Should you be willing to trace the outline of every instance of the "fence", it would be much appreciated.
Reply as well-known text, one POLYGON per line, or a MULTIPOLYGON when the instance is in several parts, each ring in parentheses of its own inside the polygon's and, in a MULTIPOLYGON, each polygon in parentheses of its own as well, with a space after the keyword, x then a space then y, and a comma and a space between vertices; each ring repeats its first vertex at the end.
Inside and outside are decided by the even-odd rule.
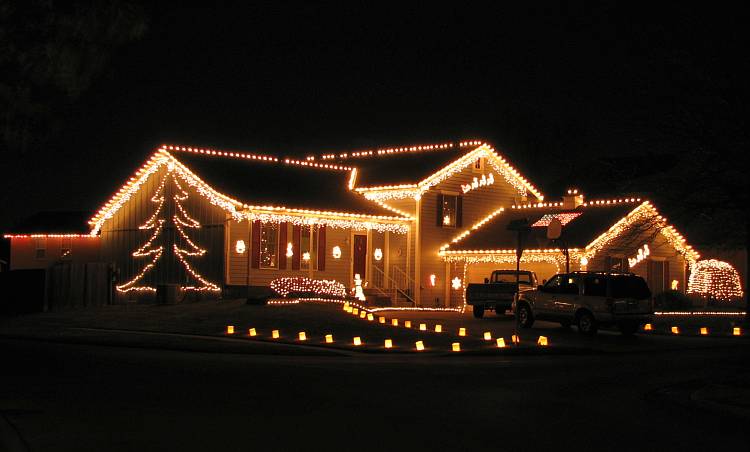
POLYGON ((63 262, 55 264, 48 269, 47 278, 47 310, 56 310, 70 308, 100 306, 112 303, 112 273, 111 266, 106 263, 78 263, 63 262))

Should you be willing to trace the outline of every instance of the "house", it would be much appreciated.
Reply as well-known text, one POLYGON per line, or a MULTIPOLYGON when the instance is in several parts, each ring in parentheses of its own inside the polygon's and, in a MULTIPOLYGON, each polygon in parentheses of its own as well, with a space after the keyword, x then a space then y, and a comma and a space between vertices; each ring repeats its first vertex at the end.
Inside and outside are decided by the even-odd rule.
POLYGON ((95 261, 99 259, 99 238, 89 234, 90 230, 86 223, 91 216, 91 212, 73 211, 59 211, 57 212, 41 212, 16 223, 13 227, 15 231, 24 231, 20 233, 6 234, 5 237, 11 239, 10 256, 11 270, 22 270, 45 269, 57 262, 82 262, 95 261), (71 252, 75 241, 75 253, 71 252))
MULTIPOLYGON (((90 248, 96 248, 98 261, 114 264, 119 300, 132 300, 152 296, 159 285, 170 284, 203 296, 246 294, 247 287, 268 287, 273 280, 280 284, 298 284, 292 277, 341 282, 350 291, 359 283, 373 300, 387 304, 461 310, 465 284, 482 280, 495 268, 515 268, 515 233, 507 230, 508 221, 525 218, 532 225, 521 265, 546 278, 565 268, 567 246, 569 269, 632 270, 647 277, 654 290, 685 287, 687 266, 699 256, 648 201, 632 197, 603 200, 585 200, 581 194, 571 192, 558 202, 545 201, 543 193, 488 144, 478 141, 460 141, 316 155, 301 159, 173 145, 162 145, 88 221, 88 233, 65 236, 72 258, 81 250, 91 260, 90 248), (562 240, 552 244, 546 237, 546 225, 554 219, 562 224, 562 240)), ((57 236, 18 231, 9 235, 18 261, 36 261, 39 239, 52 240, 57 236)))

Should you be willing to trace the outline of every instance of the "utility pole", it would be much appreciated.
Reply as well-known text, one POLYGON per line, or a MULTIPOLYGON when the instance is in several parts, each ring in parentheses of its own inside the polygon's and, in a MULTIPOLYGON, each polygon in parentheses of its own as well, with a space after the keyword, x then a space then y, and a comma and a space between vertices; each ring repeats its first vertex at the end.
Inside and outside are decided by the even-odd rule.
POLYGON ((550 222, 547 227, 547 238, 555 242, 560 242, 563 247, 563 252, 566 259, 566 274, 570 272, 570 266, 569 249, 566 241, 561 239, 562 229, 562 225, 561 221, 557 218, 553 218, 550 222))
MULTIPOLYGON (((519 292, 520 282, 520 262, 524 248, 526 238, 531 230, 528 218, 520 218, 522 219, 512 220, 505 229, 517 232, 516 261, 516 292, 514 296, 515 301, 517 302, 520 291, 519 292)), ((518 316, 516 315, 515 329, 514 334, 517 335, 518 316)))

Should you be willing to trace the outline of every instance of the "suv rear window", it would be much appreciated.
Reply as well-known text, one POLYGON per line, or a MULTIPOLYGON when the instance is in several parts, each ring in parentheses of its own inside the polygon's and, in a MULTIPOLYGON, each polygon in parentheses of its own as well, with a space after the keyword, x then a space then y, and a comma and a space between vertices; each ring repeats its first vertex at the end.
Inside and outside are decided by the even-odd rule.
POLYGON ((610 276, 610 282, 611 296, 615 298, 623 298, 646 299, 651 297, 651 293, 645 281, 641 277, 635 276, 624 276, 610 276))
POLYGON ((596 275, 598 276, 586 276, 584 279, 584 294, 588 296, 606 296, 606 278, 603 276, 596 275))

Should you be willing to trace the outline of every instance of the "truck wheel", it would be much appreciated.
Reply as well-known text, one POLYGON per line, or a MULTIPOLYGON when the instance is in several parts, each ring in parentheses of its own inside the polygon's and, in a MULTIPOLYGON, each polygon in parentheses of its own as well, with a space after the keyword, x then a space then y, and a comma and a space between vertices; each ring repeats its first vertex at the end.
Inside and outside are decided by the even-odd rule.
POLYGON ((598 328, 595 319, 592 314, 586 311, 582 311, 582 312, 578 314, 578 332, 584 335, 591 336, 596 335, 598 328))
POLYGON ((637 331, 640 326, 638 322, 628 321, 630 322, 621 322, 618 326, 622 335, 629 336, 633 335, 637 331))
POLYGON ((517 314, 516 312, 518 324, 523 328, 529 328, 533 325, 534 321, 533 315, 528 305, 524 303, 519 305, 517 309, 517 314))
POLYGON ((476 318, 483 318, 484 314, 484 306, 480 305, 473 305, 473 316, 476 318))

